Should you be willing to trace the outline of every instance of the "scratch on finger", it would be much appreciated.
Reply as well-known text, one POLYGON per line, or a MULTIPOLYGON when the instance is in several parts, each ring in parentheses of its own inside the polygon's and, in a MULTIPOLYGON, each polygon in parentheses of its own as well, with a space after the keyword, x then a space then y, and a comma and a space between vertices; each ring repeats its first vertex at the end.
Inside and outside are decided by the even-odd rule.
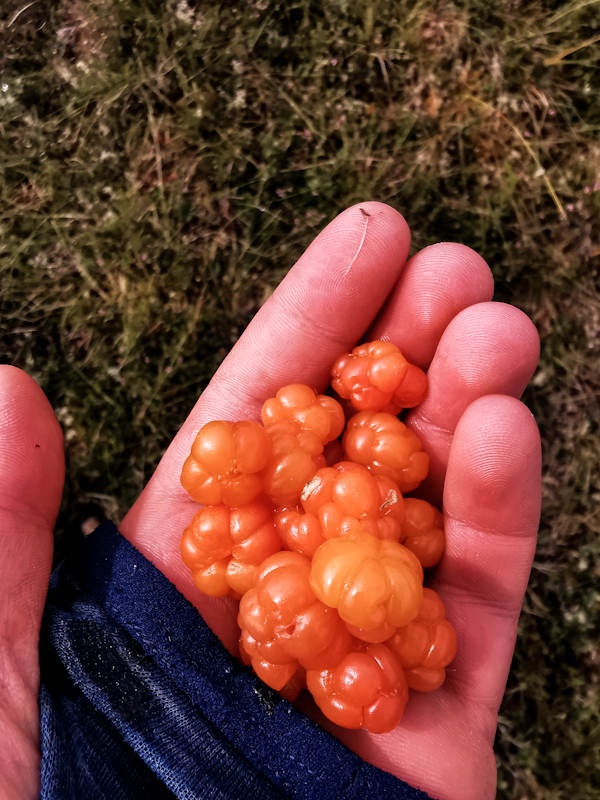
POLYGON ((345 273, 343 274, 346 278, 359 255, 363 247, 366 235, 368 224, 369 219, 371 215, 361 207, 360 209, 359 209, 364 219, 364 227, 362 237, 358 247, 357 251, 351 261, 345 273))

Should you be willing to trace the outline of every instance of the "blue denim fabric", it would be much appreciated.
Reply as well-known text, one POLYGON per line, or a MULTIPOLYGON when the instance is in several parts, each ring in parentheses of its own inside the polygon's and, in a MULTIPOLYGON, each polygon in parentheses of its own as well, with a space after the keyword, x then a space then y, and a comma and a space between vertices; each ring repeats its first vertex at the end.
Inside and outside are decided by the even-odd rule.
POLYGON ((40 648, 41 680, 40 698, 42 760, 40 797, 44 800, 183 798, 219 800, 282 800, 287 797, 302 800, 427 800, 427 795, 364 762, 266 686, 246 668, 232 658, 192 606, 161 573, 121 536, 112 523, 103 523, 52 575, 42 629, 40 648))

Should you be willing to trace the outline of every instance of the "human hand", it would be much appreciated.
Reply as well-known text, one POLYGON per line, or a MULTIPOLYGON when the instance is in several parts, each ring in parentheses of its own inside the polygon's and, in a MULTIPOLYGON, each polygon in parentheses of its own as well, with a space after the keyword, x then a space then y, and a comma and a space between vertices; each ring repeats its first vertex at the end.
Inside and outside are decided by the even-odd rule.
MULTIPOLYGON (((179 474, 196 432, 207 420, 258 418, 263 401, 289 382, 304 382, 323 392, 329 381, 329 370, 335 357, 362 339, 388 338, 398 345, 409 360, 428 370, 430 386, 426 400, 408 416, 408 424, 418 433, 431 457, 431 473, 422 490, 434 504, 444 504, 447 550, 430 584, 442 597, 458 636, 458 652, 442 688, 430 694, 412 694, 399 728, 384 736, 336 728, 310 707, 306 710, 364 759, 440 799, 481 800, 495 797, 495 764, 492 747, 500 704, 513 652, 517 621, 534 553, 540 502, 540 449, 537 428, 528 410, 518 400, 536 366, 539 349, 535 328, 517 308, 490 302, 494 286, 487 264, 466 246, 445 244, 427 248, 405 264, 409 246, 409 230, 400 215, 383 204, 367 203, 348 209, 320 234, 245 332, 206 389, 163 458, 147 487, 119 527, 124 536, 163 572, 196 607, 232 653, 237 653, 236 603, 201 595, 179 557, 179 537, 198 507, 180 487, 179 474)), ((0 612, 0 678, 4 683, 0 702, 0 763, 7 797, 34 796, 37 789, 37 639, 50 566, 52 533, 62 486, 62 446, 59 427, 41 391, 26 375, 8 366, 0 369, 0 424, 3 444, 0 477, 7 493, 0 512, 3 555, 0 570, 4 596, 0 612)))

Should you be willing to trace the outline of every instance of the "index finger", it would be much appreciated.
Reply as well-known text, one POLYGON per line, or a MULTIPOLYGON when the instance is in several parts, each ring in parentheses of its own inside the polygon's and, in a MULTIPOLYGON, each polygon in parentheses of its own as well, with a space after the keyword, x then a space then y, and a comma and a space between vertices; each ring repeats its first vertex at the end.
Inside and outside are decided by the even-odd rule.
POLYGON ((223 398, 228 398, 227 412, 231 414, 256 414, 265 400, 286 384, 304 382, 323 392, 330 381, 331 366, 339 354, 355 346, 378 314, 396 283, 406 261, 410 244, 410 232, 402 216, 386 204, 370 202, 351 207, 342 213, 319 234, 255 318, 216 374, 186 423, 195 425, 208 414, 223 414, 223 398))

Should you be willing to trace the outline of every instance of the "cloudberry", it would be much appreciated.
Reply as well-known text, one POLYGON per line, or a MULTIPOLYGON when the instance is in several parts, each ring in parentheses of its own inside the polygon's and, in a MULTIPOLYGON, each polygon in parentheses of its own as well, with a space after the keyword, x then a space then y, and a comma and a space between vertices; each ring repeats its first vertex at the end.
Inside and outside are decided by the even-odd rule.
POLYGON ((324 540, 348 534, 365 532, 382 539, 399 540, 404 516, 404 501, 398 488, 392 480, 384 476, 374 476, 365 468, 350 462, 342 462, 332 467, 318 470, 314 478, 305 486, 301 496, 302 506, 306 512, 317 517, 321 524, 324 540))
POLYGON ((429 464, 428 455, 423 452, 420 440, 405 424, 391 414, 381 413, 359 412, 349 420, 343 439, 345 457, 349 460, 365 466, 375 475, 384 475, 394 481, 403 494, 415 489, 427 475, 429 464))
POLYGON ((231 507, 243 505, 251 502, 262 492, 262 478, 260 473, 266 465, 272 453, 272 442, 264 428, 256 422, 246 420, 231 424, 224 421, 209 422, 201 428, 192 445, 191 453, 184 465, 181 477, 182 486, 196 502, 209 505, 224 504, 231 507))
POLYGON ((223 505, 204 507, 197 512, 182 535, 180 550, 183 562, 191 571, 195 583, 204 593, 212 596, 241 595, 253 586, 259 567, 267 557, 281 550, 281 541, 273 523, 270 504, 263 500, 256 500, 248 505, 230 509, 223 505))
POLYGON ((334 668, 319 671, 307 670, 306 677, 307 686, 319 707, 328 719, 345 728, 365 728, 373 733, 385 733, 394 729, 401 719, 408 697, 408 689, 401 665, 392 652, 383 644, 372 644, 364 646, 361 642, 360 649, 349 652, 334 668))
POLYGON ((323 444, 315 433, 301 428, 300 424, 292 420, 284 420, 270 424, 265 430, 272 443, 272 454, 262 474, 264 492, 278 504, 293 504, 297 501, 304 486, 315 474, 318 468, 324 466, 323 444))
POLYGON ((265 560, 257 577, 255 588, 247 592, 240 601, 238 620, 241 629, 245 629, 257 643, 257 652, 271 663, 289 663, 290 658, 300 661, 318 656, 328 647, 337 635, 345 636, 344 626, 335 610, 320 602, 314 594, 310 585, 310 561, 298 553, 284 551, 265 560))
POLYGON ((357 410, 374 412, 385 411, 395 415, 403 409, 415 406, 423 400, 427 390, 427 377, 421 369, 408 363, 398 348, 390 342, 376 341, 353 348, 351 353, 341 356, 335 363, 332 369, 332 387, 343 399, 348 399, 357 410))
POLYGON ((422 597, 423 570, 416 556, 396 541, 378 539, 367 534, 356 535, 349 535, 329 540, 319 547, 312 559, 310 582, 316 596, 324 603, 333 608, 337 608, 342 619, 351 625, 368 630, 376 628, 386 621, 395 626, 404 626, 416 616, 422 597))
POLYGON ((339 437, 344 427, 345 421, 343 409, 335 399, 324 395, 318 395, 308 386, 301 384, 292 384, 279 390, 274 398, 267 400, 263 406, 261 414, 263 424, 267 427, 272 423, 284 420, 291 420, 299 424, 302 429, 310 431, 318 437, 322 444, 326 444, 339 437))
POLYGON ((445 536, 443 524, 443 516, 434 506, 423 500, 415 498, 406 498, 404 502, 405 510, 405 519, 402 525, 402 543, 416 555, 424 568, 431 568, 440 561, 445 549, 445 536))
POLYGON ((445 681, 445 668, 452 660, 456 653, 456 635, 453 627, 446 617, 444 605, 439 595, 431 589, 425 588, 423 592, 423 599, 416 618, 404 627, 399 627, 393 636, 386 643, 399 659, 404 669, 407 682, 410 688, 423 692, 435 690, 445 681))

